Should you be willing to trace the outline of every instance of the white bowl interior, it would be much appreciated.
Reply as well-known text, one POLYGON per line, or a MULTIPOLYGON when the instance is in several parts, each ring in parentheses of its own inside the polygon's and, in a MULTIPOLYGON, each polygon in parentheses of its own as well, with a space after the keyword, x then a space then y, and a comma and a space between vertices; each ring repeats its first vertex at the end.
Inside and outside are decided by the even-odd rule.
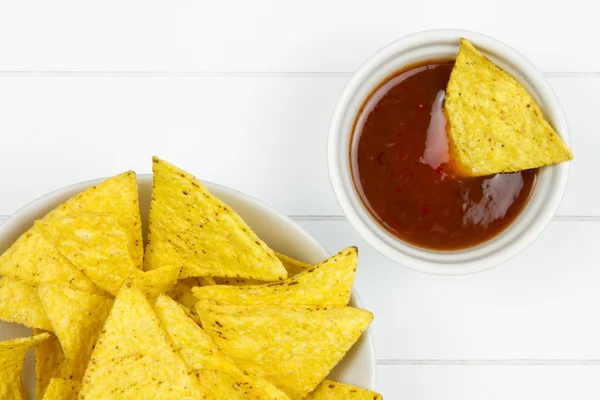
POLYGON ((531 93, 545 113, 546 117, 564 140, 568 143, 567 126, 565 116, 551 87, 539 71, 516 51, 492 38, 472 32, 453 30, 437 30, 417 34, 403 38, 382 49, 363 64, 350 80, 342 93, 334 111, 329 132, 328 157, 330 176, 337 199, 349 220, 361 236, 370 244, 389 258, 403 265, 423 272, 446 275, 459 275, 481 271, 502 263, 515 255, 535 239, 551 219, 562 197, 566 183, 569 165, 565 163, 541 169, 534 190, 525 208, 509 227, 491 240, 467 249, 455 251, 436 251, 416 247, 400 240, 379 225, 365 208, 353 184, 350 166, 349 150, 354 122, 364 102, 375 89, 391 75, 408 66, 431 60, 454 59, 457 55, 459 38, 465 37, 486 56, 515 77, 531 93))
MULTIPOLYGON (((257 234, 262 239, 275 250, 305 262, 316 263, 330 255, 314 238, 287 217, 261 202, 247 195, 222 186, 206 182, 208 189, 238 212, 257 234)), ((6 250, 21 234, 31 227, 34 221, 40 218, 52 209, 86 188, 102 180, 101 179, 77 184, 53 192, 31 203, 20 210, 0 227, 0 254, 6 250)), ((375 386, 376 362, 373 341, 369 328, 352 349, 329 376, 333 379, 374 390, 375 386)), ((147 220, 152 188, 152 175, 139 175, 138 179, 141 216, 145 227, 147 220)), ((0 340, 31 335, 31 330, 20 325, 0 322, 0 340)), ((32 351, 27 356, 23 377, 25 386, 32 399, 34 397, 35 374, 32 351)), ((363 307, 354 290, 349 304, 356 307, 363 307)))

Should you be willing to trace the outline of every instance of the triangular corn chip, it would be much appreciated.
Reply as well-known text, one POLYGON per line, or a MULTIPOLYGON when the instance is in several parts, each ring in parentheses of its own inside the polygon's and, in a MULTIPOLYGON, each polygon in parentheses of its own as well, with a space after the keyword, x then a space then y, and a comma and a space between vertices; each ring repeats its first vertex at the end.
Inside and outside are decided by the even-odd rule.
POLYGON ((24 325, 31 328, 37 328, 52 331, 52 326, 46 315, 41 302, 39 298, 37 288, 7 277, 0 277, 0 320, 17 323, 24 325))
POLYGON ((166 296, 159 296, 156 302, 155 309, 158 317, 174 345, 183 359, 195 373, 199 374, 201 382, 210 387, 211 391, 217 398, 224 399, 288 399, 288 396, 269 383, 262 379, 249 376, 244 373, 220 352, 209 336, 191 319, 187 316, 177 302, 166 296))
POLYGON ((52 285, 44 285, 39 287, 38 292, 45 311, 60 342, 65 356, 74 367, 72 379, 81 380, 94 346, 110 310, 113 301, 102 296, 52 285))
POLYGON ((208 334, 188 317, 184 313, 179 304, 169 297, 163 295, 158 297, 155 306, 156 314, 171 340, 184 361, 195 371, 202 369, 216 370, 232 374, 240 371, 238 367, 236 366, 220 352, 208 334))
POLYGON ((205 390, 201 388, 199 382, 176 352, 143 293, 137 289, 129 282, 125 282, 117 295, 112 309, 97 342, 83 380, 79 399, 106 399, 110 398, 129 399, 181 399, 187 397, 197 399, 209 398, 205 390))
POLYGON ((251 397, 246 397, 244 390, 238 381, 233 376, 219 371, 207 370, 202 369, 202 370, 195 371, 195 373, 202 385, 208 389, 217 399, 238 400, 250 399, 251 397))
POLYGON ((221 285, 197 287, 192 288, 194 296, 219 302, 240 305, 254 305, 277 304, 317 306, 338 306, 347 305, 350 297, 356 269, 358 252, 356 246, 345 249, 312 268, 283 281, 251 286, 227 286, 221 285))
POLYGON ((33 227, 26 232, 7 250, 0 257, 0 275, 10 277, 36 287, 43 283, 58 284, 75 289, 91 292, 100 292, 99 288, 79 270, 72 265, 48 240, 41 235, 37 229, 33 227))
POLYGON ((461 38, 459 52, 448 84, 445 105, 445 109, 450 126, 448 133, 453 166, 459 176, 482 176, 535 168, 571 160, 574 156, 555 131, 545 119, 542 111, 530 94, 514 78, 494 64, 473 47, 467 40, 461 38))
POLYGON ((136 268, 127 248, 127 234, 111 213, 91 213, 74 215, 66 217, 37 221, 36 226, 46 238, 50 240, 64 256, 100 287, 112 295, 116 294, 124 280, 129 277, 133 278, 136 286, 140 287, 147 295, 155 297, 159 294, 169 290, 174 286, 180 267, 167 265, 160 269, 145 273, 136 268))
POLYGON ((276 306, 247 306, 221 305, 208 300, 200 300, 195 306, 203 327, 220 349, 242 369, 248 374, 260 377, 272 383, 294 400, 303 398, 319 384, 359 338, 372 320, 372 314, 368 311, 344 306, 336 307, 276 306))
POLYGON ((197 286, 204 286, 215 285, 217 284, 214 277, 197 277, 198 283, 199 285, 197 286))
POLYGON ((187 278, 179 279, 179 282, 181 282, 188 286, 188 287, 201 286, 202 284, 199 277, 189 277, 187 278))
POLYGON ((178 303, 184 311, 195 323, 200 324, 199 318, 196 314, 194 306, 198 299, 193 295, 190 287, 181 281, 179 281, 172 290, 167 293, 171 298, 178 302, 178 303))
POLYGON ((136 268, 127 248, 128 239, 124 230, 117 222, 111 213, 92 213, 90 214, 82 214, 59 218, 37 221, 35 225, 45 237, 51 241, 62 254, 96 284, 115 296, 124 279, 136 268))
MULTIPOLYGON (((34 349, 35 359, 36 387, 36 399, 42 399, 52 377, 57 377, 67 378, 73 375, 72 369, 74 366, 66 360, 59 341, 55 335, 52 333, 48 339, 35 345, 34 349)), ((37 329, 33 329, 34 336, 45 332, 37 329)))
POLYGON ((192 293, 192 289, 184 283, 180 281, 175 286, 168 294, 172 298, 179 303, 190 309, 192 309, 198 300, 192 293))
POLYGON ((369 390, 346 384, 329 380, 324 380, 305 400, 335 400, 339 399, 352 400, 383 400, 383 397, 377 393, 369 390))
POLYGON ((74 380, 61 378, 52 378, 49 383, 48 387, 44 395, 43 400, 78 400, 78 393, 81 385, 80 382, 74 380))
MULTIPOLYGON (((264 284, 269 282, 255 279, 233 278, 227 278, 215 277, 214 280, 216 285, 244 286, 253 285, 259 285, 264 284)), ((210 286, 208 285, 200 285, 203 286, 210 286)))
POLYGON ((13 400, 26 399, 25 393, 22 385, 21 376, 25 357, 30 348, 36 344, 45 340, 50 336, 47 332, 42 334, 26 338, 21 338, 0 342, 0 399, 9 399, 13 400))
POLYGON ((0 382, 0 396, 3 395, 2 399, 13 400, 28 400, 28 397, 21 382, 17 382, 9 383, 0 382))
MULTIPOLYGON (((313 267, 313 265, 302 262, 280 253, 275 252, 276 255, 282 263, 288 274, 288 278, 295 276, 297 274, 313 267)), ((239 286, 252 285, 260 285, 268 282, 254 279, 234 278, 217 278, 212 279, 216 282, 211 284, 239 286)), ((206 284, 202 284, 201 286, 209 286, 206 284)))
POLYGON ((205 187, 191 175, 164 161, 154 157, 153 162, 154 182, 149 219, 149 229, 145 269, 154 269, 166 264, 183 266, 181 278, 193 276, 215 276, 249 278, 270 281, 284 279, 288 276, 281 262, 270 248, 256 236, 237 213, 207 191, 205 187))
POLYGON ((143 252, 142 229, 139 209, 137 181, 135 172, 129 171, 110 178, 83 191, 47 215, 44 219, 58 218, 80 213, 112 213, 119 224, 125 231, 128 238, 127 245, 135 266, 141 267, 143 259, 143 252))

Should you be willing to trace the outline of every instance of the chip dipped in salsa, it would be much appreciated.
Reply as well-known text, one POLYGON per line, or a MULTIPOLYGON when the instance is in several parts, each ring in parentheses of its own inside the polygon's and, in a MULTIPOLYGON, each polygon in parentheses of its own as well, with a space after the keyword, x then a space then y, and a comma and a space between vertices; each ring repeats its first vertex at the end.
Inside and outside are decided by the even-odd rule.
POLYGON ((443 107, 446 87, 455 61, 443 60, 414 65, 391 76, 370 95, 356 118, 350 152, 352 173, 355 186, 366 207, 379 223, 398 238, 415 246, 437 250, 457 250, 470 247, 491 239, 508 227, 525 207, 536 180, 537 169, 481 177, 459 178, 452 173, 452 158, 448 148, 447 123, 443 107))

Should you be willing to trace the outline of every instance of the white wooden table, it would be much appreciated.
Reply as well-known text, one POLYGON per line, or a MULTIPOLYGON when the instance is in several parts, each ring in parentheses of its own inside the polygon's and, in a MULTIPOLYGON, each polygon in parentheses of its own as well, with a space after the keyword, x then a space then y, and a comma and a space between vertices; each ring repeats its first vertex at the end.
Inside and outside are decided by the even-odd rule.
POLYGON ((231 186, 264 200, 295 219, 331 251, 353 244, 360 246, 360 264, 356 284, 365 306, 375 313, 374 331, 378 362, 378 387, 387 399, 433 400, 528 399, 598 399, 600 395, 600 188, 598 184, 600 93, 600 7, 595 0, 573 0, 563 2, 508 0, 493 2, 474 0, 387 1, 311 0, 295 3, 274 0, 236 1, 64 1, 25 0, 0 2, 0 221, 37 196, 68 184, 133 169, 141 173, 151 171, 150 155, 160 155, 205 179, 231 186), (420 274, 390 262, 363 242, 343 217, 328 183, 325 148, 329 118, 338 95, 353 70, 374 51, 398 37, 421 30, 446 27, 474 30, 494 36, 522 52, 547 75, 567 114, 575 157, 567 193, 556 217, 542 236, 519 257, 491 271, 465 277, 439 277, 420 274))

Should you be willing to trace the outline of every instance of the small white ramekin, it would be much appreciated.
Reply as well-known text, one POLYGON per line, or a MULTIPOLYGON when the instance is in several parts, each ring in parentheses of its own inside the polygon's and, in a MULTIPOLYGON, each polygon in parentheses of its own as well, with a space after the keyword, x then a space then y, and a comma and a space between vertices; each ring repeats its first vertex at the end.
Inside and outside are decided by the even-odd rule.
POLYGON ((464 37, 496 64, 508 72, 528 90, 539 104, 546 117, 565 142, 569 143, 566 119, 556 96, 546 79, 526 58, 510 47, 490 37, 473 32, 457 30, 434 30, 414 34, 395 41, 374 54, 354 73, 344 89, 334 110, 330 126, 328 146, 328 163, 331 182, 338 201, 347 218, 364 240, 387 257, 400 264, 422 272, 444 275, 460 275, 482 271, 503 263, 517 254, 527 246, 541 233, 551 220, 562 198, 568 177, 569 162, 542 168, 528 203, 517 218, 508 228, 492 239, 474 247, 455 251, 436 251, 415 247, 395 237, 379 225, 365 208, 354 186, 350 166, 350 144, 355 119, 366 99, 384 80, 395 72, 416 63, 432 60, 456 58, 459 38, 464 37))

